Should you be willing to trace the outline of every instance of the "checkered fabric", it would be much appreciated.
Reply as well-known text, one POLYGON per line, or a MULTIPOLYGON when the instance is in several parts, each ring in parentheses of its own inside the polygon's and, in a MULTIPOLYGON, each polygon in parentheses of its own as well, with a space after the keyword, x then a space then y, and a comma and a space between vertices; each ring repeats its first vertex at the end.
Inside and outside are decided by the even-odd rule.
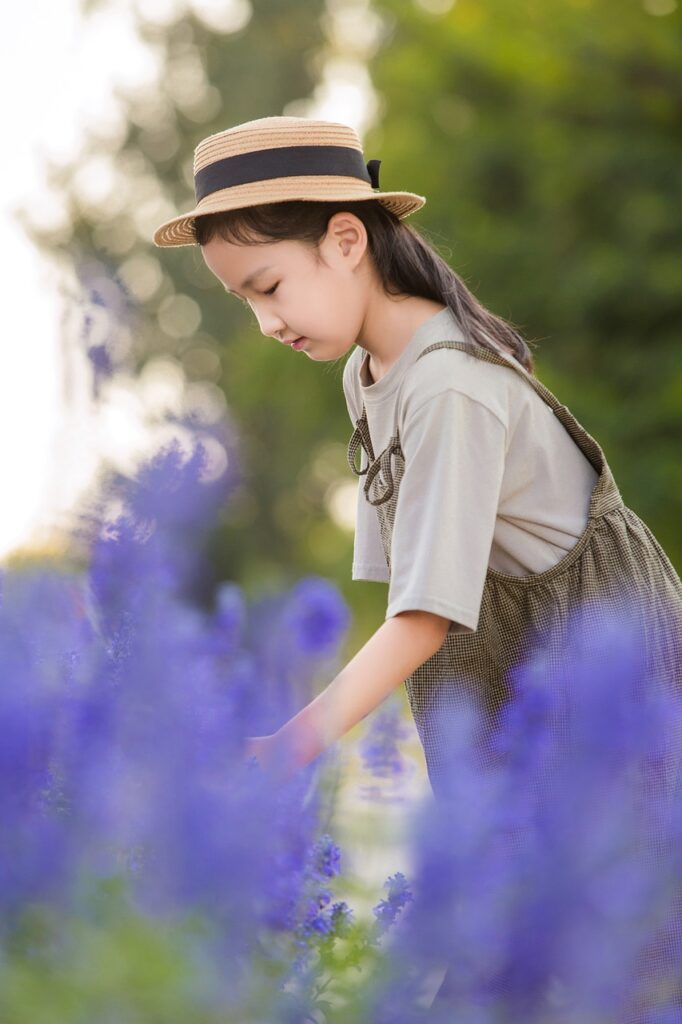
MULTIPOLYGON (((423 748, 432 790, 437 800, 444 784, 447 760, 447 735, 439 726, 439 712, 451 715, 473 696, 482 711, 482 730, 478 751, 481 767, 495 763, 493 739, 498 711, 510 699, 512 670, 542 648, 547 686, 552 686, 552 670, 571 658, 566 639, 569 616, 579 607, 583 629, 597 641, 601 635, 600 608, 637 608, 646 655, 647 681, 682 696, 682 582, 664 551, 646 524, 624 503, 600 446, 542 383, 515 360, 468 343, 447 340, 428 345, 418 358, 442 348, 459 349, 520 374, 548 405, 600 475, 590 499, 587 525, 575 546, 547 571, 519 577, 488 568, 476 632, 466 634, 447 634, 442 646, 405 681, 410 707, 423 748)), ((405 461, 397 425, 385 449, 375 457, 364 407, 348 443, 347 457, 353 473, 364 476, 365 498, 376 507, 383 548, 390 574, 392 530, 405 461), (358 451, 364 451, 367 465, 357 469, 355 462, 358 451)), ((672 965, 677 963, 682 997, 682 894, 667 934, 661 933, 636 968, 644 978, 669 977, 672 965)), ((666 792, 676 801, 680 795, 680 766, 676 755, 664 768, 666 792)), ((643 1018, 641 1007, 624 1007, 617 1024, 634 1024, 643 1018)), ((644 837, 644 848, 654 851, 655 837, 644 837)), ((568 722, 557 719, 556 728, 568 729, 568 722)), ((656 780, 660 788, 662 768, 658 764, 656 780)))

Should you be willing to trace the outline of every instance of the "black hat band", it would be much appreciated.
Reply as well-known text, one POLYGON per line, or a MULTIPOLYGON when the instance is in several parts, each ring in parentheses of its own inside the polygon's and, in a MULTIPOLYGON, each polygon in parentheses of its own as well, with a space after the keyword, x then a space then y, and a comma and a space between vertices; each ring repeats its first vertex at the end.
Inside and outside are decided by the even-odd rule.
POLYGON ((379 188, 378 175, 380 160, 371 160, 365 163, 362 152, 352 147, 311 145, 305 146, 279 147, 241 154, 217 160, 198 171, 194 177, 196 201, 200 201, 208 195, 226 188, 274 178, 317 175, 334 175, 358 178, 370 184, 375 188, 379 188))

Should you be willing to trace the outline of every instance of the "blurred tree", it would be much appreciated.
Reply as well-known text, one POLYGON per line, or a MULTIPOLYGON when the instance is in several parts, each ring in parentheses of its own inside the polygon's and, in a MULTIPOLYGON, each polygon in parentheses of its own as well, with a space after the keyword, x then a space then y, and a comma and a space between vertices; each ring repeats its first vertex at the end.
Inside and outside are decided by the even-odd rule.
MULTIPOLYGON (((48 167, 47 175, 66 197, 73 215, 67 236, 26 224, 37 243, 73 266, 82 281, 82 268, 103 265, 129 294, 139 314, 130 334, 132 369, 141 370, 149 358, 161 354, 175 359, 189 381, 212 381, 226 393, 230 417, 239 435, 244 481, 211 541, 215 578, 237 578, 248 590, 278 589, 308 570, 341 578, 350 591, 351 534, 329 516, 325 496, 338 481, 356 484, 348 472, 343 439, 351 430, 343 397, 340 363, 322 367, 262 336, 256 322, 239 302, 228 298, 203 263, 199 248, 157 249, 152 242, 153 229, 166 218, 195 206, 192 169, 194 147, 202 138, 240 122, 275 113, 305 114, 322 73, 329 26, 323 0, 270 0, 225 4, 196 0, 138 1, 135 6, 138 34, 151 46, 160 66, 158 80, 126 91, 120 97, 127 124, 122 139, 94 138, 70 168, 48 167)), ((82 3, 87 13, 109 6, 106 0, 82 3)), ((215 581, 205 580, 207 594, 215 581)))
POLYGON ((382 188, 414 190, 428 196, 418 223, 486 305, 515 323, 526 337, 536 340, 537 372, 603 446, 625 500, 650 526, 678 567, 682 564, 682 464, 680 460, 682 277, 682 73, 679 62, 681 13, 675 0, 530 0, 520 5, 500 0, 413 0, 378 0, 373 7, 385 21, 385 41, 369 66, 383 109, 364 143, 370 156, 382 157, 382 188))

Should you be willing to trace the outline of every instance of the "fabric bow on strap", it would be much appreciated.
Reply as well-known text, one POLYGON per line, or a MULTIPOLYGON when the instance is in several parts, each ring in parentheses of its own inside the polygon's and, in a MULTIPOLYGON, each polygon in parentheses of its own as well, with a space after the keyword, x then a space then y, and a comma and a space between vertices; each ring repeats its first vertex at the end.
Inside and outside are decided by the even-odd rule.
POLYGON ((398 435, 394 435, 385 450, 375 459, 365 416, 361 416, 350 439, 348 447, 348 462, 353 473, 358 476, 367 474, 363 487, 366 497, 370 504, 377 505, 382 504, 390 499, 394 492, 394 482, 391 467, 391 454, 401 451, 398 435), (374 499, 370 497, 369 492, 376 475, 381 471, 386 482, 384 492, 374 499), (355 456, 360 449, 365 450, 368 458, 368 465, 360 469, 355 466, 355 456))
POLYGON ((364 487, 366 498, 373 505, 381 505, 392 498, 394 491, 394 482, 391 467, 391 456, 396 452, 401 451, 399 440, 396 435, 391 441, 387 447, 368 469, 364 487), (377 498, 373 499, 369 496, 369 491, 376 474, 381 471, 385 481, 385 489, 377 498))

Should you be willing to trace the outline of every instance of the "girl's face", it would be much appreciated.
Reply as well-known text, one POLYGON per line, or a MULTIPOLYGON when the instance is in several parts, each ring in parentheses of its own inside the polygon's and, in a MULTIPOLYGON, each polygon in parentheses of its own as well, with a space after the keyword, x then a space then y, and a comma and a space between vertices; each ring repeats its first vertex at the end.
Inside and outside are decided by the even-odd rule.
POLYGON ((361 221, 351 213, 338 212, 330 219, 327 231, 320 245, 318 261, 312 249, 299 241, 284 241, 255 245, 236 245, 216 236, 201 248, 205 263, 229 293, 238 295, 253 311, 263 334, 285 344, 303 337, 300 347, 311 359, 322 361, 337 359, 345 354, 360 336, 368 304, 370 283, 366 270, 366 231, 361 221))

